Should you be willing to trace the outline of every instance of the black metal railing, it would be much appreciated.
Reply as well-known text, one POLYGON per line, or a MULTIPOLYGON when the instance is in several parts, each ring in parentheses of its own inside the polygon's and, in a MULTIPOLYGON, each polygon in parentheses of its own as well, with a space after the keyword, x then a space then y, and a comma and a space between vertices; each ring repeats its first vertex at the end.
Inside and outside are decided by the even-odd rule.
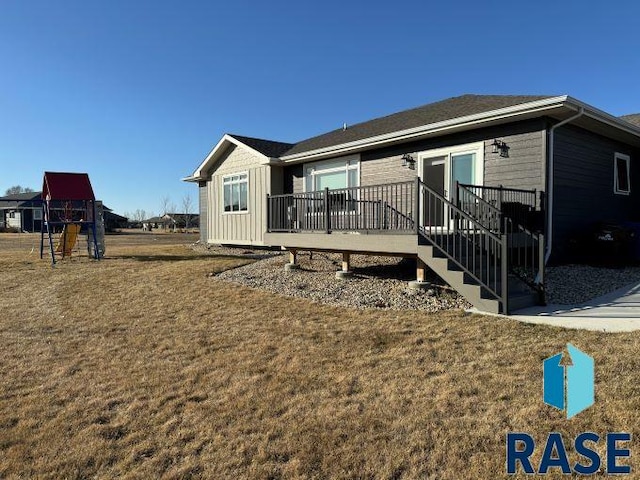
POLYGON ((495 233, 500 233, 502 226, 502 212, 494 204, 489 202, 477 194, 478 189, 473 189, 458 183, 456 189, 456 203, 458 207, 466 213, 470 215, 479 222, 487 229, 495 233))
POLYGON ((545 279, 544 250, 544 237, 541 232, 528 230, 525 226, 514 222, 511 218, 504 217, 503 230, 508 238, 508 271, 513 274, 531 288, 537 293, 541 304, 546 304, 545 279))
POLYGON ((529 190, 512 188, 463 184, 457 184, 456 193, 458 199, 467 192, 471 193, 477 198, 481 199, 489 205, 494 206, 502 215, 511 219, 516 223, 524 226, 528 229, 534 231, 539 230, 543 230, 544 206, 545 200, 543 192, 539 192, 535 189, 529 190))
POLYGON ((506 235, 494 232, 470 214, 464 211, 456 205, 418 180, 421 195, 420 214, 421 221, 418 230, 431 245, 473 279, 502 304, 502 311, 506 312, 508 308, 507 256, 507 242, 506 235))
POLYGON ((507 250, 508 256, 507 260, 508 272, 514 275, 538 293, 541 303, 545 303, 545 294, 544 279, 545 275, 544 256, 544 237, 541 231, 543 214, 544 197, 541 191, 539 197, 536 190, 527 190, 457 184, 456 193, 458 206, 493 231, 506 234, 508 241, 507 250))
POLYGON ((289 232, 312 231, 329 233, 333 231, 391 231, 403 233, 410 233, 414 231, 413 208, 416 194, 414 181, 381 185, 338 189, 281 195, 270 195, 267 200, 268 232, 289 232))

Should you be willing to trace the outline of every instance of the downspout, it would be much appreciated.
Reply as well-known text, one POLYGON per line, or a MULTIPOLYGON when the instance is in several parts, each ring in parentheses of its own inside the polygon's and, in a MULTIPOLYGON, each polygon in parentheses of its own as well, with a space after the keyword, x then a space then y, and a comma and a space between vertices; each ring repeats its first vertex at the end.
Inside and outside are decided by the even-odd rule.
POLYGON ((546 266, 552 253, 553 231, 553 204, 554 182, 554 133, 556 129, 581 117, 584 113, 584 107, 580 107, 578 113, 552 126, 549 131, 549 135, 548 160, 549 158, 547 173, 548 171, 548 188, 546 210, 547 208, 547 225, 546 240, 547 238, 544 262, 546 266))

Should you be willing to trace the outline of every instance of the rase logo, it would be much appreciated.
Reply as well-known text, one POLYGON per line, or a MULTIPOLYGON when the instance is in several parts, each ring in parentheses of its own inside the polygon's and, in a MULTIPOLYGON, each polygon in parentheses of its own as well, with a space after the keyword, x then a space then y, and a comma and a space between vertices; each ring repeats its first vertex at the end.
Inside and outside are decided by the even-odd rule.
MULTIPOLYGON (((598 434, 591 432, 580 433, 571 441, 575 452, 582 458, 570 465, 562 435, 555 431, 548 435, 537 470, 532 463, 531 458, 537 446, 531 434, 520 432, 507 433, 506 456, 506 466, 507 474, 516 474, 519 470, 529 474, 545 474, 552 470, 559 470, 564 474, 594 474, 601 471, 602 465, 606 474, 631 474, 631 466, 618 464, 618 458, 630 457, 630 450, 619 444, 631 441, 631 434, 622 432, 607 433, 605 441, 606 453, 606 461, 601 458, 596 448, 601 439, 598 434)), ((543 360, 543 402, 566 413, 566 418, 570 419, 594 404, 595 395, 594 376, 595 367, 593 358, 568 342, 566 356, 561 352, 543 360)))
POLYGON ((544 403, 565 411, 567 420, 594 404, 594 362, 593 358, 568 342, 567 349, 569 358, 563 358, 562 352, 548 358, 543 363, 543 399, 544 403))

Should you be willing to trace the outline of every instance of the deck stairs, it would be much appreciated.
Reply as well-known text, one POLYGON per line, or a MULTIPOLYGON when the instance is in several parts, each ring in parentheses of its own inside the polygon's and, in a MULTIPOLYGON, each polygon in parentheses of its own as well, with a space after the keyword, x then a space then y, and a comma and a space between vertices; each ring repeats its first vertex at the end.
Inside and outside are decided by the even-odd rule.
POLYGON ((505 217, 490 204, 482 205, 482 199, 474 199, 473 208, 465 208, 465 204, 455 204, 421 183, 421 194, 422 220, 418 232, 417 256, 426 265, 458 292, 477 309, 487 312, 504 314, 544 302, 542 285, 537 277, 540 264, 542 236, 531 232, 511 219, 505 217), (449 224, 447 229, 432 228, 443 223, 443 210, 449 224))

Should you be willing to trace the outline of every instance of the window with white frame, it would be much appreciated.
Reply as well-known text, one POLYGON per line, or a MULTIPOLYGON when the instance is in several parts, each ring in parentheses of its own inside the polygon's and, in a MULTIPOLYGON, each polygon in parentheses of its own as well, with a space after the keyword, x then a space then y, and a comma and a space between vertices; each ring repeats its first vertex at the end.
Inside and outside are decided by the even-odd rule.
POLYGON ((305 165, 305 188, 307 192, 320 191, 326 188, 333 189, 341 189, 353 187, 357 187, 359 183, 359 177, 358 172, 359 166, 359 162, 357 157, 344 158, 313 163, 305 165))
POLYGON ((630 157, 627 155, 619 153, 615 153, 614 158, 614 194, 629 195, 630 191, 630 157))
POLYGON ((222 180, 223 184, 223 198, 224 212, 244 212, 248 211, 248 172, 241 173, 224 176, 222 180))
POLYGON ((335 209, 340 210, 354 210, 356 206, 355 200, 358 192, 345 190, 359 186, 359 160, 358 156, 352 156, 308 164, 304 166, 305 188, 305 192, 319 192, 329 188, 330 205, 335 209), (340 190, 332 194, 331 190, 340 190))
POLYGON ((38 208, 35 208, 33 211, 33 219, 36 220, 42 220, 42 210, 38 208))

